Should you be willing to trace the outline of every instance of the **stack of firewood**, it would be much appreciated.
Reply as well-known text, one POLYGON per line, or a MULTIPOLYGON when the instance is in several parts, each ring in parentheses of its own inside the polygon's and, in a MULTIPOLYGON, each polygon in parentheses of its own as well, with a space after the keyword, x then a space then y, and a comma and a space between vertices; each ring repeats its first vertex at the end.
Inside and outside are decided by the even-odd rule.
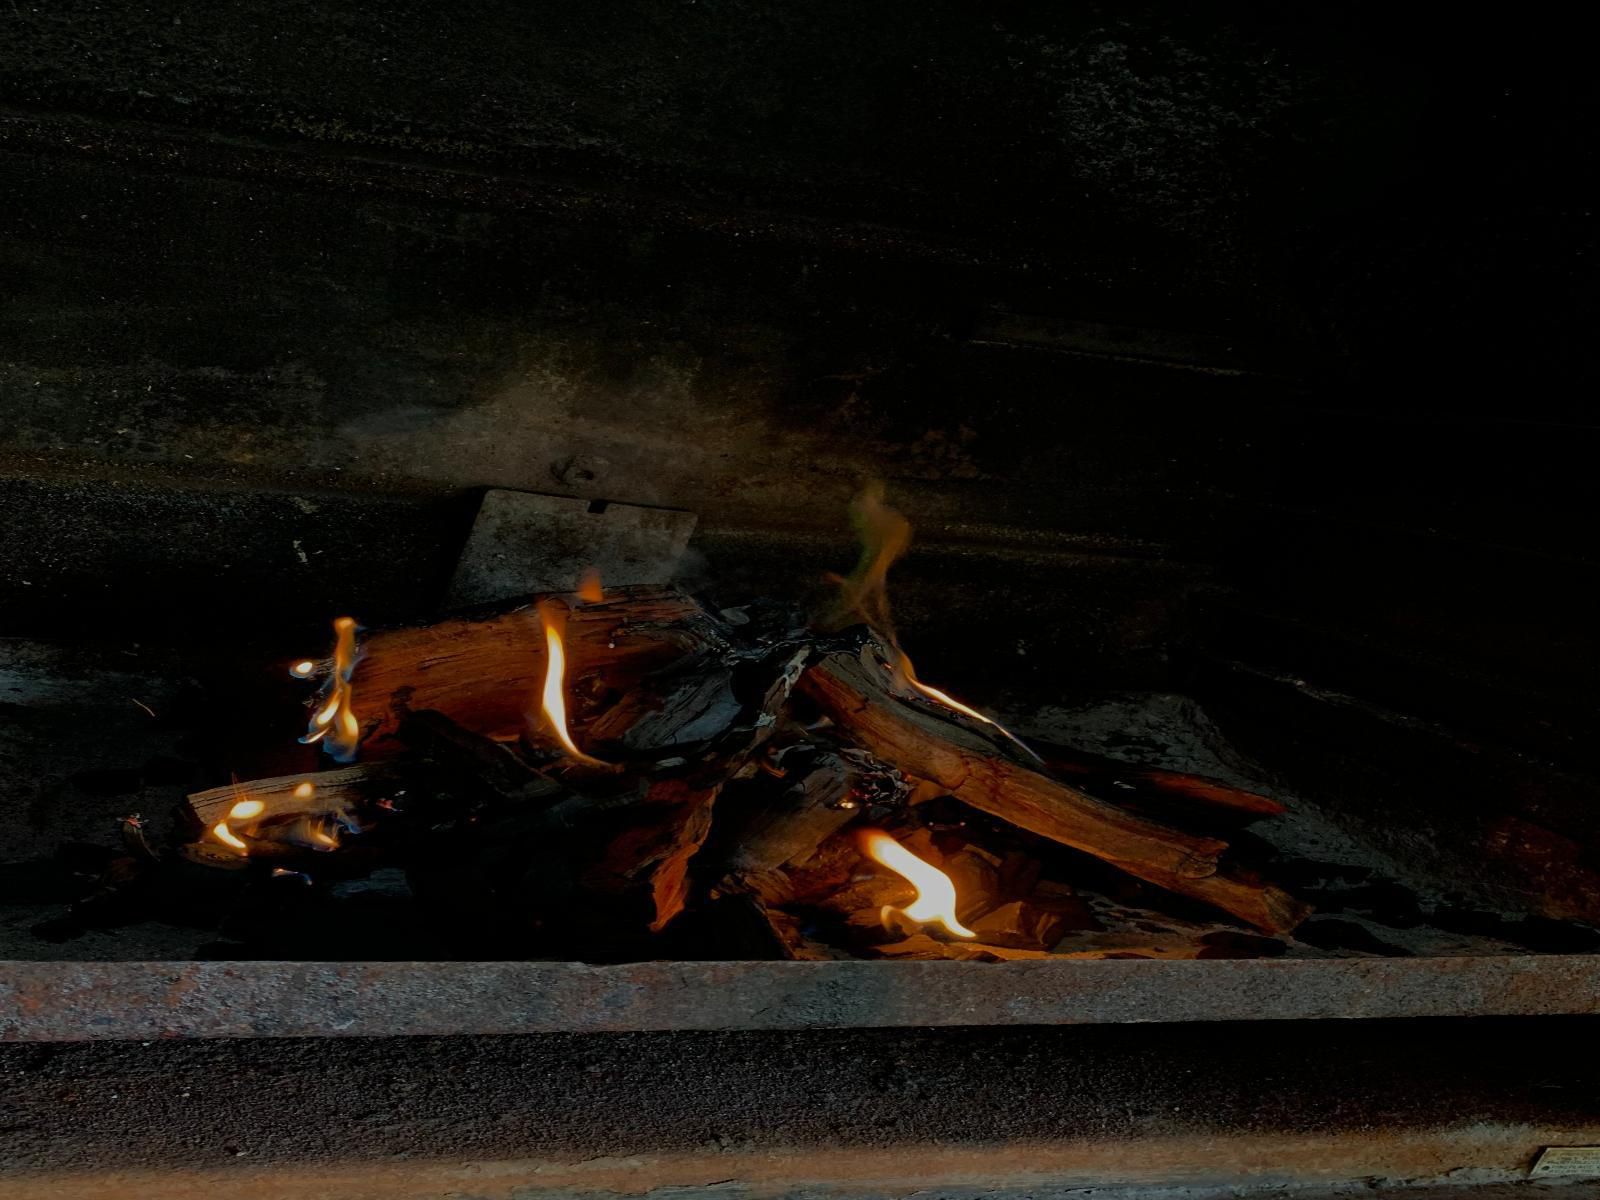
MULTIPOLYGON (((644 587, 612 589, 593 601, 551 596, 511 611, 366 634, 344 691, 359 730, 358 762, 322 772, 234 783, 190 796, 187 859, 205 866, 314 879, 340 861, 337 873, 400 866, 416 899, 443 927, 461 930, 464 952, 486 931, 519 953, 603 960, 642 957, 1015 957, 1192 952, 1146 947, 1099 932, 1084 881, 1126 880, 1142 899, 1166 893, 1178 909, 1274 935, 1293 929, 1306 908, 1232 858, 1220 832, 1281 810, 1272 801, 1211 781, 1038 746, 1036 759, 996 727, 902 685, 895 647, 863 626, 821 636, 772 605, 711 613, 679 590, 644 587), (863 853, 863 830, 884 832, 953 882, 963 936, 908 915, 917 887, 863 853), (563 730, 542 709, 552 612, 564 623, 563 730)), ((324 680, 323 704, 337 674, 330 662, 301 673, 324 680)))

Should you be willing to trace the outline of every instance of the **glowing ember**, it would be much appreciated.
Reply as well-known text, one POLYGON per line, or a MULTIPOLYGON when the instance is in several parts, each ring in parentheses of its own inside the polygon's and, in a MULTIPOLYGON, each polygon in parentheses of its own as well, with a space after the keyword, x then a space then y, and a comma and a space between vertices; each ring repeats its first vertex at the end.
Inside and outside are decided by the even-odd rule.
POLYGON ((839 620, 850 615, 865 622, 889 644, 894 659, 889 665, 898 686, 911 689, 938 704, 987 725, 1012 742, 1037 762, 1042 762, 1037 753, 998 722, 917 678, 912 662, 900 644, 892 623, 887 591, 887 576, 890 566, 911 544, 911 525, 903 515, 885 503, 882 483, 870 482, 852 504, 852 520, 862 544, 862 555, 851 575, 838 581, 841 587, 839 620))
POLYGON ((329 678, 324 703, 313 716, 307 733, 299 740, 308 744, 321 742, 325 750, 338 761, 348 762, 355 758, 359 743, 360 725, 353 711, 353 689, 350 681, 358 656, 356 644, 357 625, 354 619, 346 616, 335 620, 336 641, 332 672, 329 678))
POLYGON ((242 853, 247 854, 248 850, 246 843, 237 837, 231 830, 226 821, 221 821, 212 827, 211 832, 218 840, 242 853))
POLYGON ((315 785, 309 781, 305 781, 295 786, 292 792, 293 797, 300 800, 305 800, 309 799, 314 795, 315 789, 315 785))
POLYGON ((581 600, 586 603, 595 603, 601 601, 604 597, 604 591, 598 569, 592 566, 584 569, 576 593, 581 600))
POLYGON ((290 666, 290 673, 295 676, 301 678, 307 678, 311 676, 315 669, 315 663, 311 660, 302 660, 290 666))
POLYGON ((256 799, 243 799, 234 804, 228 814, 228 819, 241 821, 253 819, 260 816, 265 810, 265 805, 263 801, 256 799))
POLYGON ((952 935, 967 938, 976 936, 973 931, 960 924, 956 917, 957 899, 954 884, 948 875, 921 859, 881 831, 868 830, 861 834, 861 843, 864 851, 869 857, 903 877, 917 888, 917 897, 913 903, 900 911, 909 918, 920 923, 938 922, 952 935))
POLYGON ((540 604, 539 610, 545 634, 547 651, 547 663, 540 704, 545 717, 555 735, 570 757, 587 765, 605 767, 611 765, 582 752, 574 742, 568 729, 564 692, 565 678, 565 650, 563 638, 565 611, 555 604, 540 604))

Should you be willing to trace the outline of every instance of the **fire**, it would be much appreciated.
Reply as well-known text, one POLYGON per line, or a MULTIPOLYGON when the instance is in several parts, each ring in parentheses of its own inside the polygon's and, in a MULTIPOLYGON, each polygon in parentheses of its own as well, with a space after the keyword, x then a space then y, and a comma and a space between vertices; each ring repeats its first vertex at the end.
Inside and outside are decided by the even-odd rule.
POLYGON ((862 544, 862 556, 849 576, 839 580, 841 591, 837 620, 852 616, 865 622, 888 643, 894 659, 889 665, 897 685, 913 690, 940 705, 985 724, 1015 744, 1037 762, 1043 762, 1028 745, 995 720, 917 678, 911 659, 901 646, 893 626, 887 590, 888 569, 910 546, 912 530, 908 519, 885 503, 883 485, 875 480, 867 485, 851 506, 852 520, 862 544))
POLYGON ((242 853, 248 854, 248 845, 235 835, 229 827, 226 821, 221 821, 212 827, 211 833, 220 841, 242 853))
POLYGON ((309 678, 313 673, 315 669, 315 662, 311 660, 301 660, 290 666, 290 673, 296 677, 301 678, 309 678))
POLYGON ((879 831, 863 831, 861 838, 863 850, 869 857, 903 877, 917 888, 917 897, 911 905, 901 910, 907 917, 920 923, 938 922, 952 935, 967 938, 976 937, 975 933, 958 922, 956 915, 957 899, 954 883, 948 875, 915 855, 886 834, 879 831))
POLYGON ((547 651, 547 662, 541 701, 542 710, 553 732, 570 757, 589 766, 607 767, 611 765, 584 753, 575 744, 568 729, 564 692, 566 663, 563 630, 565 622, 565 610, 558 605, 546 603, 538 607, 545 634, 547 651))
POLYGON ((234 833, 229 824, 230 821, 251 821, 259 817, 265 812, 266 806, 260 799, 241 798, 229 809, 226 819, 215 824, 210 831, 216 839, 243 854, 248 854, 248 845, 234 833))
POLYGON ((596 603, 604 599, 604 591, 601 581, 599 570, 593 566, 584 568, 575 594, 585 603, 596 603))
POLYGON ((355 758, 359 743, 360 725, 353 711, 353 692, 351 677, 358 658, 356 640, 357 624, 353 618, 346 616, 335 620, 336 641, 332 672, 329 677, 324 703, 313 715, 307 733, 300 740, 307 744, 322 742, 325 750, 338 761, 348 762, 355 758))
POLYGON ((303 781, 295 786, 292 791, 292 795, 297 799, 304 800, 310 799, 313 795, 315 791, 315 785, 309 781, 303 781))

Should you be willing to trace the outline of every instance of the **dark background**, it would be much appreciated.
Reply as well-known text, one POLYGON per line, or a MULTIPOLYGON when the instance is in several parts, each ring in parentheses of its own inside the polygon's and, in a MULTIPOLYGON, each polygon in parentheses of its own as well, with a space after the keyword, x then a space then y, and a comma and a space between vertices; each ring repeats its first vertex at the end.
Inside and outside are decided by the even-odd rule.
POLYGON ((1255 753, 1292 752, 1305 783, 1344 774, 1372 811, 1403 803, 1448 829, 1458 808, 1477 813, 1468 851, 1496 844, 1571 912, 1593 902, 1595 670, 1595 91, 1586 38, 1535 8, 1481 21, 1428 7, 1356 4, 562 3, 17 3, 0 20, 0 635, 273 649, 302 644, 337 610, 377 624, 432 614, 482 485, 686 507, 700 513, 696 575, 724 592, 800 593, 850 558, 843 507, 864 476, 878 475, 919 526, 919 548, 896 576, 909 641, 934 676, 980 693, 999 677, 1056 696, 1107 687, 1179 687, 1199 694, 1255 753))

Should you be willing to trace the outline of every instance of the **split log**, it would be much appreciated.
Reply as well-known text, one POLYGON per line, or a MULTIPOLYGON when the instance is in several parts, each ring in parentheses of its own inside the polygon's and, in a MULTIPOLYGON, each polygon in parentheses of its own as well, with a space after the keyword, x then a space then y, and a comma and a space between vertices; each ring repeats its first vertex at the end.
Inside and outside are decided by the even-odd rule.
MULTIPOLYGON (((532 603, 516 610, 487 616, 458 618, 426 626, 371 631, 362 638, 360 658, 352 676, 353 708, 363 732, 363 759, 394 755, 401 747, 394 735, 401 715, 411 709, 434 709, 474 733, 501 739, 514 739, 526 730, 547 668, 546 642, 539 615, 532 603)), ((574 735, 585 725, 586 699, 624 694, 646 675, 668 664, 726 644, 723 628, 692 599, 669 587, 633 587, 609 589, 601 601, 572 608, 566 624, 567 679, 574 735)))
POLYGON ((1218 908, 1266 932, 1283 932, 1296 926, 1308 910, 1301 903, 1277 889, 1230 876, 1218 870, 1218 858, 1228 845, 1223 841, 1180 832, 1126 812, 999 755, 987 738, 964 727, 953 713, 948 721, 898 699, 886 689, 887 672, 856 655, 835 653, 809 668, 800 687, 836 725, 842 735, 908 774, 934 780, 964 803, 1033 833, 1100 858, 1130 875, 1218 908))
POLYGON ((349 812, 381 797, 399 782, 394 770, 381 765, 359 764, 344 768, 251 780, 217 787, 190 794, 187 798, 188 809, 202 825, 209 827, 226 818, 230 809, 241 800, 258 800, 264 807, 256 819, 262 820, 302 813, 349 812))

